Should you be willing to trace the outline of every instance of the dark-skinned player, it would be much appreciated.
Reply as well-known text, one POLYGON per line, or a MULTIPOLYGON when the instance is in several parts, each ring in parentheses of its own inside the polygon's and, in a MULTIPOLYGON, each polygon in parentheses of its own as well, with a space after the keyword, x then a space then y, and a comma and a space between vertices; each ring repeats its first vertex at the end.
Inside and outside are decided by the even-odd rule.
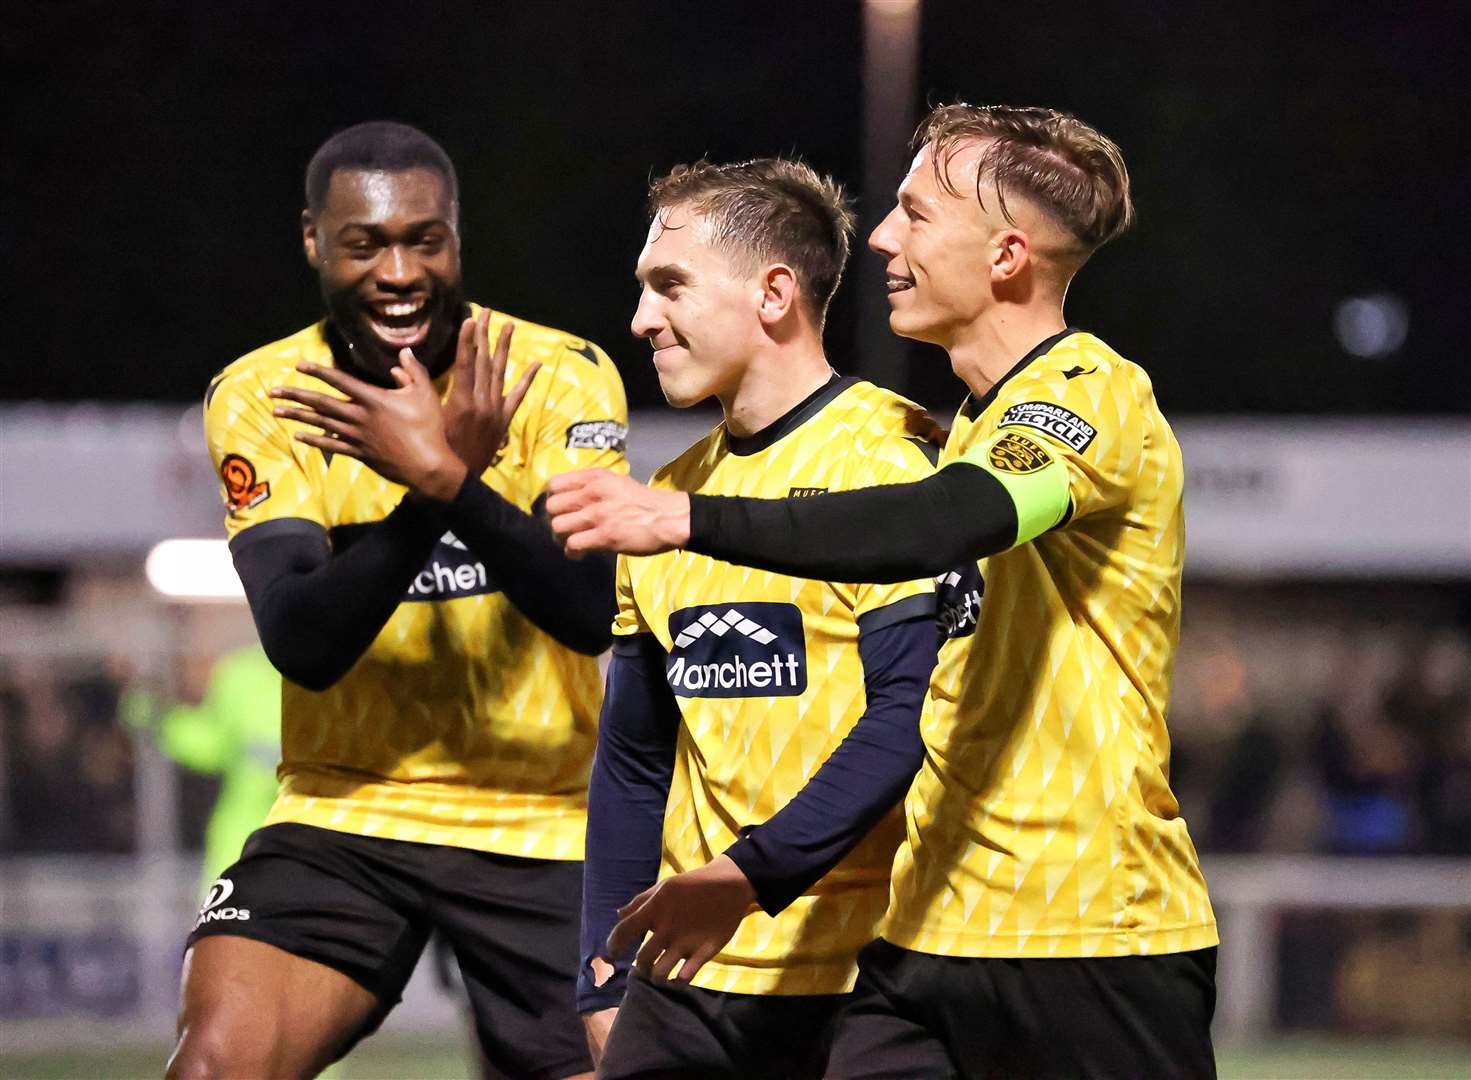
POLYGON ((617 373, 604 353, 583 339, 465 303, 461 281, 457 177, 442 149, 415 128, 378 122, 349 129, 326 141, 308 166, 305 253, 321 279, 326 319, 239 359, 215 378, 206 395, 206 435, 223 483, 231 550, 266 652, 283 675, 281 792, 267 822, 210 891, 190 939, 173 1076, 313 1076, 373 1029, 398 999, 431 930, 447 938, 460 963, 489 1072, 514 1077, 568 1077, 590 1068, 573 997, 586 793, 600 693, 595 656, 607 646, 613 605, 612 559, 571 562, 562 555, 539 508, 550 476, 586 464, 622 469, 627 410, 617 373))

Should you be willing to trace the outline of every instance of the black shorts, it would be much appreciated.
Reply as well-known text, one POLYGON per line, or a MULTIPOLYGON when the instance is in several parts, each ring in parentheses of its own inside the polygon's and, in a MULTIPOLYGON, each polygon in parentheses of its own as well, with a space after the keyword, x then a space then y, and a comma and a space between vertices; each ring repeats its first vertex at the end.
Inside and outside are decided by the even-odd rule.
POLYGON ((278 824, 255 831, 246 843, 240 860, 224 872, 210 891, 188 943, 216 934, 248 937, 336 969, 377 996, 382 1007, 358 1038, 369 1034, 397 1002, 433 929, 443 936, 455 953, 474 1014, 478 1036, 489 1065, 507 1076, 560 1078, 591 1068, 582 1024, 575 1010, 575 978, 581 898, 582 863, 521 858, 451 847, 373 838, 297 824, 278 824))
POLYGON ((935 1080, 958 1077, 1011 1078, 1149 1078, 1153 1080, 1206 1080, 1216 1075, 1210 1028, 1215 1002, 1215 948, 1176 954, 1106 958, 1009 959, 944 957, 905 950, 879 939, 860 953, 860 972, 852 1003, 839 1022, 828 1075, 836 1080, 935 1080))
POLYGON ((677 1078, 721 1080, 814 1080, 823 1076, 833 1025, 850 995, 759 995, 716 992, 680 983, 650 980, 636 970, 631 976, 598 1069, 599 1080, 673 1080, 677 1078))

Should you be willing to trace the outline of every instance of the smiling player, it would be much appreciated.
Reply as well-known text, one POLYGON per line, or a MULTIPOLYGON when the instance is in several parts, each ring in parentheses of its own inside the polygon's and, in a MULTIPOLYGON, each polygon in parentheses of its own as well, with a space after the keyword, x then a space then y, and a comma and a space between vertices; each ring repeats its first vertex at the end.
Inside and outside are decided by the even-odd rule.
POLYGON ((1126 230, 1134 214, 1120 148, 1081 120, 1049 109, 956 105, 937 108, 915 134, 916 155, 893 209, 869 240, 885 262, 894 332, 941 346, 968 391, 933 478, 791 501, 651 490, 606 473, 560 477, 549 507, 571 551, 608 547, 637 555, 679 547, 733 563, 810 577, 886 582, 980 558, 986 588, 975 626, 942 647, 923 727, 926 755, 906 800, 907 838, 895 862, 891 904, 879 940, 863 952, 857 998, 839 1030, 833 1077, 1211 1077, 1216 925, 1199 862, 1170 786, 1166 712, 1179 625, 1184 535, 1181 453, 1146 373, 1093 334, 1067 325, 1062 308, 1070 281, 1097 249, 1126 230))
MULTIPOLYGON (((833 1022, 852 985, 858 951, 875 933, 901 823, 892 811, 919 762, 918 717, 936 648, 934 580, 858 587, 740 569, 684 552, 619 561, 616 635, 590 796, 580 1004, 596 1044, 616 1007, 600 1077, 821 1077, 833 1022), (902 763, 888 784, 829 804, 818 816, 784 814, 785 803, 810 780, 870 773, 878 760, 902 763), (721 939, 692 954, 657 919, 671 891, 718 918, 721 939), (596 976, 621 906, 645 914, 621 935, 632 945, 650 930, 625 993, 622 971, 603 983, 596 976), (796 881, 788 870, 815 850, 818 872, 796 881)), ((887 390, 832 372, 820 332, 848 254, 851 219, 840 188, 799 162, 767 159, 735 164, 682 166, 652 185, 650 231, 636 269, 642 291, 631 329, 649 343, 662 390, 676 408, 717 398, 724 422, 655 475, 662 490, 786 496, 928 476, 932 460, 917 432, 928 426, 920 409, 887 390)), ((610 950, 625 965, 624 943, 610 950)))
POLYGON ((609 358, 584 339, 465 304, 461 283, 458 184, 445 152, 419 130, 379 122, 347 129, 324 143, 307 168, 303 247, 320 277, 327 319, 235 361, 208 386, 206 438, 223 482, 231 550, 266 652, 283 676, 281 790, 268 821, 211 891, 189 943, 173 1076, 312 1076, 374 1028, 399 997, 432 928, 454 946, 489 1066, 505 1076, 557 1078, 584 1072, 590 1063, 573 1000, 586 793, 600 693, 595 655, 606 647, 613 610, 612 559, 569 562, 537 509, 551 475, 588 463, 624 469, 625 402, 609 358))

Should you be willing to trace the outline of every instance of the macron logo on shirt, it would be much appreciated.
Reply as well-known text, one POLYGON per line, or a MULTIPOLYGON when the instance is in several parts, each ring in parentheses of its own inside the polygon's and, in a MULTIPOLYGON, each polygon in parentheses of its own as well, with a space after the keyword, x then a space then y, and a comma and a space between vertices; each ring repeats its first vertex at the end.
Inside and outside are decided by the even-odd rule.
POLYGON ((685 697, 726 698, 799 696, 807 687, 805 640, 801 611, 792 603, 749 602, 688 607, 671 614, 668 627, 674 644, 665 673, 674 694, 685 697))

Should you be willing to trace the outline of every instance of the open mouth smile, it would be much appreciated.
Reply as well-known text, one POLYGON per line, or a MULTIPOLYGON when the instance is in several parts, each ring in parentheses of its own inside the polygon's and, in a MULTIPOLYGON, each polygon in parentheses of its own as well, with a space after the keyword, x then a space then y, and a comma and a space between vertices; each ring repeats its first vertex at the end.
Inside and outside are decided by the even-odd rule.
POLYGON ((412 301, 399 301, 373 304, 366 310, 366 320, 377 337, 387 345, 395 349, 415 346, 421 344, 428 334, 432 320, 428 297, 412 301))

